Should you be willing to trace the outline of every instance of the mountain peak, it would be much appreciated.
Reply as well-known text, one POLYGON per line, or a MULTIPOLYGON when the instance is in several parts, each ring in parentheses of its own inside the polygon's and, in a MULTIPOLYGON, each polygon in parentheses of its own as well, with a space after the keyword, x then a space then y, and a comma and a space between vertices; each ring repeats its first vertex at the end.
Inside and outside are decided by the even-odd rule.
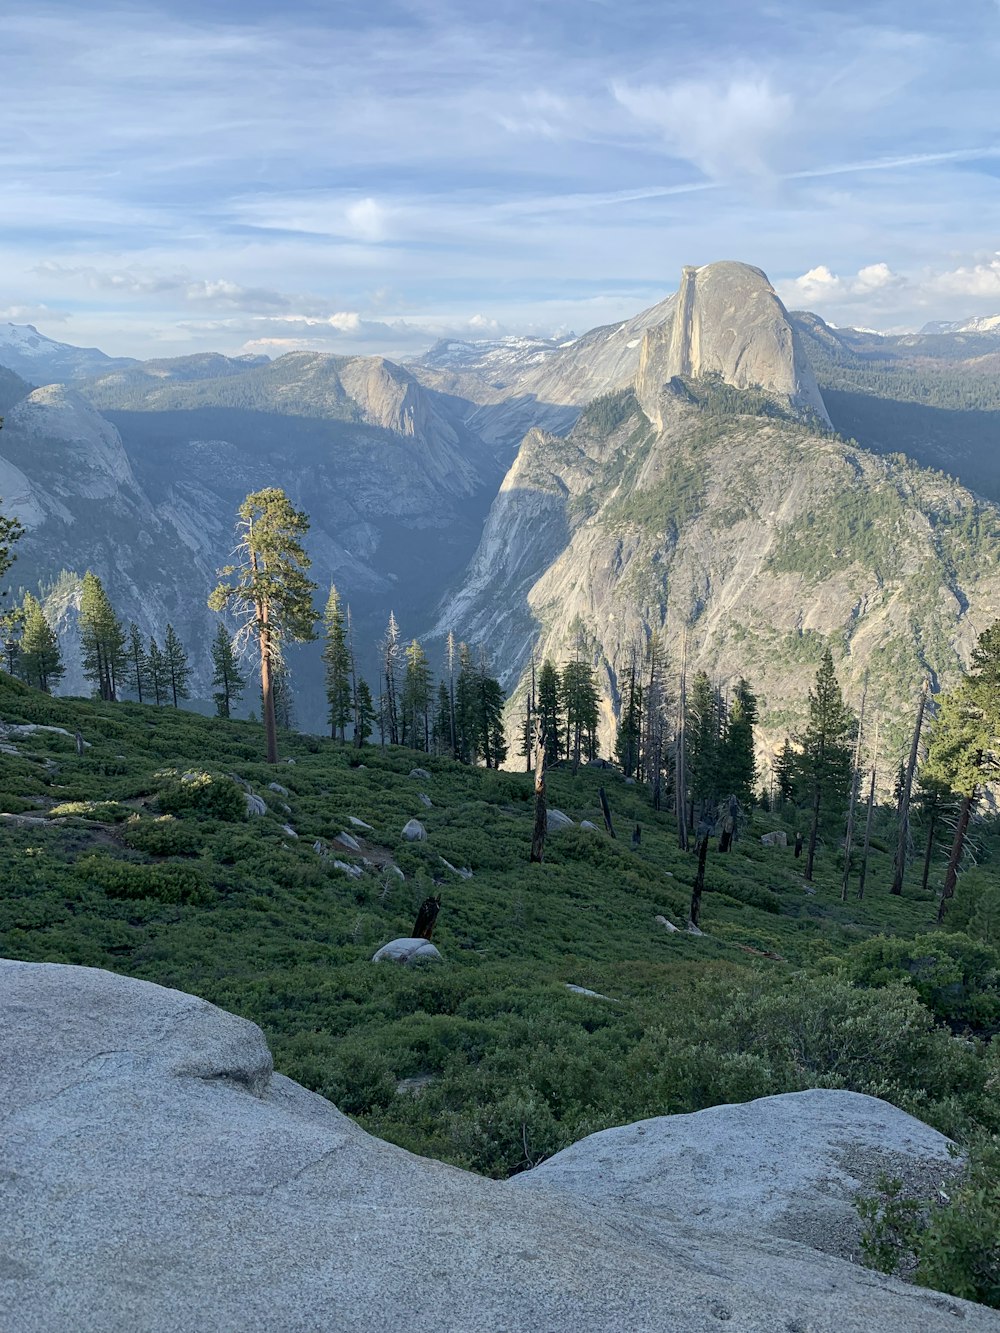
POLYGON ((762 269, 736 261, 720 261, 700 267, 688 266, 683 269, 680 286, 669 318, 645 331, 636 383, 637 395, 648 417, 660 419, 659 400, 664 386, 676 376, 700 377, 714 373, 738 389, 761 388, 786 400, 797 411, 814 416, 829 427, 829 417, 808 362, 788 314, 762 269))

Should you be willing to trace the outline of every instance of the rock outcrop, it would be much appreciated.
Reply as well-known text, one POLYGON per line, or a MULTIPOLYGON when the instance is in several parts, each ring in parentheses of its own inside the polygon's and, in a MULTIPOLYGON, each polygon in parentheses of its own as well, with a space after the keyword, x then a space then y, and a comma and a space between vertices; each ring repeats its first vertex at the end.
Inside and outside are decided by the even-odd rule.
MULTIPOLYGON (((410 1322, 427 1332, 714 1333, 723 1322, 746 1333, 942 1333, 959 1325, 967 1333, 999 1333, 1000 1313, 885 1278, 755 1226, 774 1178, 734 1180, 717 1164, 692 1160, 703 1122, 715 1153, 751 1119, 754 1132, 809 1134, 813 1114, 820 1117, 825 1145, 839 1136, 876 1156, 884 1147, 937 1151, 931 1132, 882 1103, 860 1098, 851 1108, 866 1128, 855 1133, 840 1093, 814 1093, 791 1120, 771 1111, 796 1100, 782 1098, 690 1116, 675 1143, 689 1162, 668 1159, 669 1119, 616 1131, 609 1181, 597 1178, 610 1141, 600 1134, 560 1157, 520 1181, 501 1184, 411 1154, 369 1136, 327 1102, 276 1073, 260 1029, 188 995, 88 968, 0 962, 0 1104, 4 1121, 0 1325, 6 1333, 204 1333, 221 1329, 308 1333, 337 1328, 380 1333, 410 1322), (656 1192, 670 1171, 677 1181, 666 1211, 656 1192), (822 1120, 825 1105, 840 1106, 840 1123, 822 1120), (745 1228, 729 1225, 742 1210, 745 1228)), ((800 1190, 814 1198, 817 1183, 776 1143, 787 1177, 781 1208, 800 1190)), ((751 1143, 739 1171, 747 1178, 757 1160, 751 1143)))

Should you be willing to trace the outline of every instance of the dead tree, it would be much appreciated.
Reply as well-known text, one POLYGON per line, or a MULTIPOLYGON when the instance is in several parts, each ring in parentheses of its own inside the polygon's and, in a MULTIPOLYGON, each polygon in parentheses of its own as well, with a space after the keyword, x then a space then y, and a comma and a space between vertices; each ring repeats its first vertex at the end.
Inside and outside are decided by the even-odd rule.
POLYGON ((893 874, 893 879, 890 891, 893 895, 901 895, 905 870, 909 820, 909 809, 914 772, 917 764, 921 728, 929 692, 929 680, 925 679, 918 708, 916 720, 907 767, 900 793, 898 813, 899 826, 893 874))
POLYGON ((604 821, 607 831, 612 839, 616 837, 612 821, 610 809, 604 787, 599 787, 599 798, 601 803, 604 821))
POLYGON ((708 844, 710 834, 707 828, 702 835, 698 851, 698 864, 696 876, 693 887, 689 917, 690 924, 697 929, 699 925, 701 902, 704 886, 708 844))
POLYGON ((679 688, 678 711, 678 724, 676 738, 675 777, 675 797, 679 848, 686 851, 688 847, 688 832, 687 827, 685 753, 687 638, 686 629, 682 647, 682 661, 679 688))
POLYGON ((441 905, 441 894, 436 897, 429 897, 424 900, 420 907, 412 933, 412 938, 422 938, 427 940, 431 939, 434 927, 441 905))
POLYGON ((540 727, 536 742, 536 755, 534 784, 535 800, 535 816, 530 855, 530 863, 543 863, 544 845, 547 828, 547 807, 545 773, 545 732, 540 727))
MULTIPOLYGON (((946 871, 937 918, 938 924, 942 921, 946 913, 948 901, 954 896, 958 874, 958 868, 964 852, 965 841, 973 809, 978 797, 978 788, 974 786, 968 794, 963 795, 951 851, 946 871)), ((977 755, 976 767, 982 764, 982 750, 977 755)))

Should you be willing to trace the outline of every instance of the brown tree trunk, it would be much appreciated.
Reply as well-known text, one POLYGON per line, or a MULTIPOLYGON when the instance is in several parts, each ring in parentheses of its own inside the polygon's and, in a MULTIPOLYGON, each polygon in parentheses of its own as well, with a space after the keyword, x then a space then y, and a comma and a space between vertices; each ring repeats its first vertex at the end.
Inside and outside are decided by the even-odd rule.
POLYGON ((266 742, 266 763, 278 764, 277 733, 273 689, 271 654, 271 634, 268 622, 268 609, 266 604, 260 608, 260 640, 261 662, 262 708, 266 742))
POLYGON ((921 888, 923 892, 927 892, 930 867, 933 852, 934 838, 937 821, 937 811, 932 808, 930 814, 930 821, 923 865, 923 870, 921 888))
POLYGON ((876 764, 873 762, 871 771, 862 859, 859 878, 858 899, 863 898, 868 866, 872 825, 876 779, 876 764))
POLYGON ((821 795, 819 783, 816 782, 814 792, 813 808, 807 856, 807 862, 804 874, 806 880, 811 881, 813 877, 813 868, 818 835, 818 828, 821 804, 821 795))
POLYGON ((709 836, 708 832, 704 832, 699 846, 698 857, 698 866, 692 894, 689 918, 691 925, 698 927, 699 923, 702 892, 704 887, 705 873, 709 836))
POLYGON ((917 762, 921 729, 929 690, 929 682, 925 680, 918 709, 908 762, 901 791, 898 815, 899 822, 896 853, 895 854, 891 894, 898 896, 902 894, 906 863, 906 853, 908 837, 909 809, 913 778, 917 762))
MULTIPOLYGON (((943 920, 948 902, 954 895, 958 876, 958 867, 961 861, 972 809, 976 799, 976 787, 969 795, 963 796, 951 851, 945 877, 937 918, 939 923, 943 920)), ((981 762, 981 753, 978 762, 981 762)))
POLYGON ((547 806, 544 764, 545 760, 545 735, 543 730, 537 738, 534 788, 535 794, 535 817, 530 856, 530 863, 543 863, 544 845, 547 828, 547 806))
POLYGON ((601 803, 605 825, 611 839, 616 837, 612 822, 610 809, 604 787, 599 787, 599 798, 601 803))

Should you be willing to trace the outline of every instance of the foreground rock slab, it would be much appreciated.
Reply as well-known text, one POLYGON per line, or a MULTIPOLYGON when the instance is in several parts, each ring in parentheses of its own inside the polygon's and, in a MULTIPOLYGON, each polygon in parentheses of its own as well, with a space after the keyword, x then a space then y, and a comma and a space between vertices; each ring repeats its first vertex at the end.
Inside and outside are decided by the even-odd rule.
POLYGON ((499 1183, 416 1157, 369 1136, 324 1100, 274 1072, 267 1045, 257 1027, 182 993, 92 969, 0 962, 0 1111, 2 1126, 0 1326, 7 1333, 204 1333, 238 1329, 255 1333, 387 1332, 405 1324, 428 1333, 717 1333, 723 1324, 735 1333, 999 1332, 1000 1314, 881 1277, 787 1239, 709 1231, 676 1207, 677 1218, 652 1216, 643 1200, 576 1196, 539 1172, 522 1183, 499 1183))

